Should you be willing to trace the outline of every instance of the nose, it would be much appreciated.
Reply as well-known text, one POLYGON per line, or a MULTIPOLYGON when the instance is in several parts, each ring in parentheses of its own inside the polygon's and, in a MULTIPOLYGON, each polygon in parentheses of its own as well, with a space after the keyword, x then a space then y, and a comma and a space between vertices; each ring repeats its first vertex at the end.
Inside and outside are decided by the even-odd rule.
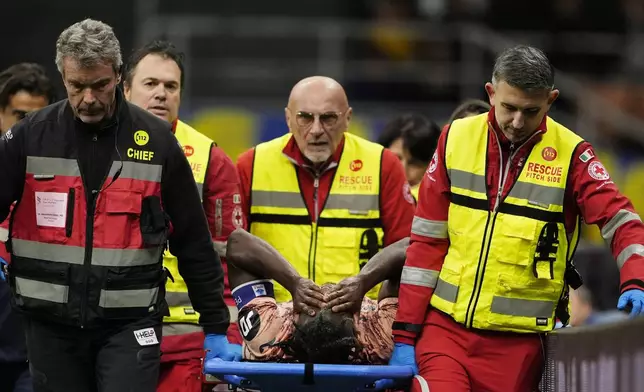
POLYGON ((154 98, 161 100, 165 100, 166 98, 166 89, 163 83, 158 83, 154 90, 154 98))
POLYGON ((525 118, 523 114, 521 112, 517 111, 513 117, 512 126, 515 129, 522 129, 525 123, 525 118))
POLYGON ((96 98, 94 94, 92 89, 88 88, 84 90, 83 96, 83 100, 86 104, 90 105, 94 103, 96 100, 96 98))
POLYGON ((313 123, 310 128, 309 133, 315 136, 319 136, 319 135, 323 134, 324 131, 322 126, 320 122, 319 116, 316 116, 313 123))

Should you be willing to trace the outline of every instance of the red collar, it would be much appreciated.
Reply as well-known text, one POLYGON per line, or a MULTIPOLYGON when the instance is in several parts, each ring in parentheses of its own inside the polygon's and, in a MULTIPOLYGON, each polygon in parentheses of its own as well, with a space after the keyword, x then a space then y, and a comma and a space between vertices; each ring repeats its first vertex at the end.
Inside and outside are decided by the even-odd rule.
MULTIPOLYGON (((495 110, 494 106, 488 111, 488 123, 492 125, 492 127, 500 141, 503 146, 511 144, 509 140, 500 129, 496 121, 495 116, 495 110)), ((544 133, 547 132, 547 115, 545 115, 542 120, 535 132, 540 131, 544 133)))
MULTIPOLYGON (((313 165, 302 153, 297 144, 293 136, 291 135, 290 139, 282 151, 284 155, 288 158, 293 162, 299 166, 306 167, 312 167, 313 165)), ((343 137, 335 152, 327 161, 323 166, 325 170, 330 167, 336 166, 340 159, 342 154, 345 139, 343 137)))
POLYGON ((172 125, 171 129, 173 133, 173 135, 176 131, 176 127, 178 122, 178 118, 172 122, 171 125, 172 125))

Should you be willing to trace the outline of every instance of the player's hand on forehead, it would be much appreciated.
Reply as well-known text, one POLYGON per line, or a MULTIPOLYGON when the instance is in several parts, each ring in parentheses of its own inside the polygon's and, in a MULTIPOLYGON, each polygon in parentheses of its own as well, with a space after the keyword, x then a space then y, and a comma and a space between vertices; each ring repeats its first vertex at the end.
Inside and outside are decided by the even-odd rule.
POLYGON ((333 312, 338 313, 348 312, 351 313, 356 313, 360 311, 363 299, 369 288, 366 287, 362 279, 357 276, 353 276, 344 279, 337 284, 333 286, 331 291, 327 292, 325 299, 328 308, 331 308, 333 312))
POLYGON ((293 308, 295 312, 309 315, 310 316, 315 316, 316 310, 326 308, 325 297, 323 289, 310 280, 304 278, 300 278, 297 283, 293 292, 293 308))

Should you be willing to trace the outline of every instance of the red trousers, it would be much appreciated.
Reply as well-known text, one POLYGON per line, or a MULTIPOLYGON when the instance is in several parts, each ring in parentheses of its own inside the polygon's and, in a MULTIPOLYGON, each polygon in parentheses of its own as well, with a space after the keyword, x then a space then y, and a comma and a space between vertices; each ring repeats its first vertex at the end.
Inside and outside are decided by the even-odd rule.
POLYGON ((201 358, 188 358, 182 360, 167 362, 162 362, 160 367, 159 382, 157 388, 157 392, 202 392, 202 371, 201 358))
MULTIPOLYGON (((544 362, 541 337, 539 334, 519 334, 466 329, 448 316, 436 310, 429 310, 423 330, 416 345, 416 359, 420 376, 425 379, 431 392, 531 392, 537 390, 544 362)), ((411 392, 421 392, 421 386, 418 380, 413 381, 411 392)))
MULTIPOLYGON (((204 355, 203 346, 204 336, 202 332, 180 335, 164 336, 162 340, 161 347, 162 354, 157 392, 201 392, 203 387, 204 390, 212 390, 213 384, 204 384, 204 376, 202 373, 202 359, 204 355)), ((228 329, 227 336, 229 342, 235 344, 241 344, 242 340, 237 323, 232 323, 228 329)), ((227 384, 219 384, 222 386, 227 390, 227 384)))

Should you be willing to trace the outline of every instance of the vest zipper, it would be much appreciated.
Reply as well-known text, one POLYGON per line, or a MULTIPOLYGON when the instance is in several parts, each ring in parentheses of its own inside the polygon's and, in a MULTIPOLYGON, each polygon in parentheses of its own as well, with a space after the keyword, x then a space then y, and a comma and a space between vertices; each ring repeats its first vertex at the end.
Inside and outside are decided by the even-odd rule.
MULTIPOLYGON (((484 265, 476 271, 477 273, 470 303, 474 300, 474 304, 470 314, 466 314, 465 322, 465 326, 473 327, 473 321, 483 283, 484 275, 496 219, 498 213, 498 209, 501 203, 503 192, 508 175, 512 160, 524 145, 528 143, 533 137, 541 132, 536 132, 523 142, 519 147, 515 149, 515 144, 511 142, 510 149, 510 154, 504 169, 503 160, 503 156, 500 142, 496 134, 494 135, 499 149, 501 164, 499 168, 500 176, 499 181, 499 185, 497 189, 497 195, 492 213, 492 220, 489 228, 484 235, 483 243, 485 244, 483 254, 483 258, 479 260, 479 267, 482 261, 484 265), (479 276, 478 271, 481 272, 479 276)), ((493 127, 489 125, 491 129, 493 127)))
MULTIPOLYGON (((107 170, 100 184, 98 189, 90 191, 90 198, 88 202, 86 214, 86 230, 85 253, 83 268, 84 273, 83 292, 81 301, 80 318, 80 328, 83 329, 86 321, 86 308, 87 308, 89 277, 91 270, 91 261, 93 250, 93 225, 96 208, 96 204, 100 190, 102 187, 111 170, 113 159, 110 159, 107 170)), ((96 143, 98 139, 97 133, 92 136, 92 161, 94 157, 96 149, 96 143)), ((87 198, 87 183, 83 178, 83 182, 85 186, 85 192, 87 198)), ((92 173, 91 160, 88 168, 90 168, 89 172, 92 173)), ((83 176, 81 172, 81 179, 83 176)))
POLYGON ((319 213, 318 199, 319 189, 319 174, 316 172, 314 179, 314 192, 313 196, 314 210, 314 220, 312 230, 311 242, 309 256, 309 278, 315 283, 315 262, 317 246, 318 225, 319 213))
MULTIPOLYGON (((93 236, 93 221, 95 197, 95 190, 90 190, 89 198, 87 192, 89 191, 85 185, 85 194, 87 203, 86 212, 86 236, 84 257, 83 270, 84 277, 80 312, 80 328, 83 328, 86 320, 86 312, 88 292, 89 276, 91 268, 91 263, 93 236)), ((86 175, 91 175, 93 159, 95 154, 96 143, 98 139, 97 134, 94 134, 92 138, 91 149, 92 149, 90 162, 89 163, 89 173, 86 175)), ((83 181, 86 186, 88 181, 83 181)), ((83 177, 82 172, 80 177, 83 177)))
POLYGON ((315 222, 317 223, 319 216, 318 198, 319 182, 319 178, 316 174, 316 176, 314 179, 314 194, 313 198, 314 202, 314 210, 315 222))

